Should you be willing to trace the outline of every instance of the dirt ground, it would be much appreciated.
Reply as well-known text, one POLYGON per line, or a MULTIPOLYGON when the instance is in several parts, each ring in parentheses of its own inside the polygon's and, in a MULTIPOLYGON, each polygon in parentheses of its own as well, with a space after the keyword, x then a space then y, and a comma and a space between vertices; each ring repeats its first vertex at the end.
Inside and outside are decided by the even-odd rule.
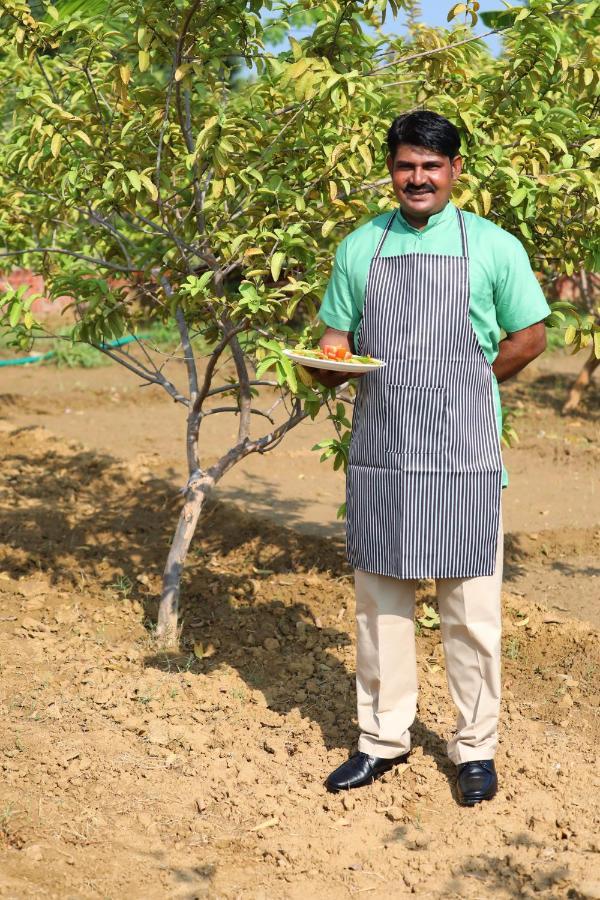
MULTIPOLYGON (((515 448, 503 451, 511 482, 504 496, 503 512, 508 551, 505 577, 512 590, 594 623, 600 629, 600 562, 593 543, 600 526, 600 380, 598 375, 578 413, 565 418, 558 414, 571 381, 584 360, 555 351, 536 362, 503 390, 503 402, 516 413, 515 423, 520 439, 515 448)), ((185 484, 185 409, 167 398, 161 388, 141 387, 135 377, 117 365, 89 370, 37 367, 3 368, 0 375, 0 417, 13 426, 45 427, 64 440, 76 440, 103 455, 125 459, 144 472, 141 478, 155 476, 170 482, 168 492, 185 484)), ((306 534, 343 539, 344 527, 335 514, 344 497, 344 476, 321 462, 312 446, 331 433, 323 415, 315 422, 305 422, 289 434, 278 450, 266 456, 254 456, 234 468, 218 486, 219 499, 233 501, 248 513, 267 518, 306 534)), ((217 460, 217 449, 228 445, 238 426, 234 415, 218 415, 205 418, 200 437, 205 465, 217 460)), ((184 384, 181 364, 173 363, 167 373, 182 388, 184 384)))
MULTIPOLYGON (((557 414, 572 361, 551 357, 507 391, 507 403, 526 413, 516 422, 522 441, 507 457, 512 483, 505 500, 507 535, 503 647, 504 687, 501 742, 497 760, 502 787, 495 801, 467 811, 457 805, 445 745, 455 718, 447 693, 439 632, 420 629, 418 644, 421 693, 410 761, 367 790, 340 797, 325 794, 322 778, 347 755, 355 740, 353 590, 338 526, 329 526, 341 497, 340 485, 309 450, 321 426, 313 424, 274 454, 247 488, 233 484, 219 495, 245 503, 215 502, 202 524, 185 577, 182 645, 179 655, 155 652, 152 635, 160 573, 179 504, 174 486, 182 477, 173 406, 136 389, 114 369, 68 372, 45 369, 3 372, 0 393, 0 715, 0 898, 271 898, 422 897, 457 898, 600 898, 600 517, 598 513, 599 404, 597 388, 591 390, 581 414, 565 421, 557 414), (276 486, 268 518, 257 517, 262 489, 276 486), (301 481, 312 501, 293 505, 301 481), (137 427, 152 424, 151 444, 137 427)), ((433 603, 432 585, 422 584, 419 602, 433 603)))

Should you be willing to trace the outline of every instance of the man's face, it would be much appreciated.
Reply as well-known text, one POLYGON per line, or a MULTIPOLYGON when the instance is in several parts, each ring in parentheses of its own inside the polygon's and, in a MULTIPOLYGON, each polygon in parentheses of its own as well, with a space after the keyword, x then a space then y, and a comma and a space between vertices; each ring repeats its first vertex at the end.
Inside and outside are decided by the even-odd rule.
POLYGON ((453 186, 462 170, 462 159, 458 155, 452 160, 447 156, 428 149, 407 144, 399 144, 394 160, 388 155, 387 163, 396 197, 400 204, 402 212, 414 220, 426 220, 432 215, 442 210, 450 198, 453 186))

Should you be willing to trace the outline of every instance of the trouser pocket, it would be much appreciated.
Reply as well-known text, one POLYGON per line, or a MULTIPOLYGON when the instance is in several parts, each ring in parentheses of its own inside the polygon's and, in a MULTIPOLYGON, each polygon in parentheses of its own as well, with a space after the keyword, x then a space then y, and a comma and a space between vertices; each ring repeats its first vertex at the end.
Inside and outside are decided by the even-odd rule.
POLYGON ((445 387, 419 387, 390 384, 387 390, 386 431, 386 448, 388 452, 400 454, 433 454, 442 452, 445 448, 447 429, 447 393, 445 387))

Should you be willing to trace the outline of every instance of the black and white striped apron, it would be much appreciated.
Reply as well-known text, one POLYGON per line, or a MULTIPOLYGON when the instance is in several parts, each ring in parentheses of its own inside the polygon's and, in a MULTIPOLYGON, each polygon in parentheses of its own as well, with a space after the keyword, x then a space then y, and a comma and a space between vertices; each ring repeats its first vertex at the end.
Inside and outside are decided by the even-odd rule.
POLYGON ((354 568, 404 579, 429 578, 463 578, 492 575, 494 571, 500 508, 502 463, 494 407, 491 369, 469 319, 470 288, 467 234, 462 213, 457 209, 463 256, 411 253, 383 258, 380 253, 396 213, 390 217, 369 268, 364 308, 357 341, 357 352, 386 360, 386 367, 360 378, 354 412, 347 479, 347 545, 349 562, 354 568))

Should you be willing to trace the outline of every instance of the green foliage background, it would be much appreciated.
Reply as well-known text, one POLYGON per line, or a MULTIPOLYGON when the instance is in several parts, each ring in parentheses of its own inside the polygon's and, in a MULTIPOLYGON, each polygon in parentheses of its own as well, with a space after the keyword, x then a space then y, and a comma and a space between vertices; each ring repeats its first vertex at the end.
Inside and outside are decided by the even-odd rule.
MULTIPOLYGON (((97 343, 136 331, 141 321, 172 322, 179 311, 194 334, 212 348, 229 326, 241 329, 245 357, 257 376, 272 368, 281 386, 297 395, 311 416, 320 408, 321 394, 300 379, 281 351, 281 342, 314 341, 313 321, 328 276, 334 245, 355 225, 393 204, 384 166, 383 140, 390 120, 401 111, 426 106, 447 115, 462 129, 465 170, 455 197, 457 204, 496 221, 519 237, 548 284, 559 274, 599 267, 597 215, 600 187, 594 168, 599 154, 598 109, 599 3, 540 0, 485 16, 488 23, 502 31, 506 52, 496 60, 470 30, 478 17, 476 1, 454 5, 447 30, 419 23, 413 2, 324 2, 320 4, 252 0, 83 3, 77 0, 52 5, 3 0, 0 45, 4 89, 0 105, 5 130, 0 148, 0 237, 6 266, 20 262, 44 273, 52 295, 71 294, 77 313, 72 338, 97 343), (380 30, 386 14, 412 12, 408 37, 388 37, 380 30), (289 34, 290 25, 307 25, 310 33, 299 41, 289 34), (271 49, 287 34, 286 50, 271 49)), ((4 308, 16 340, 25 346, 36 326, 25 305, 13 296, 4 308)), ((592 316, 582 316, 567 336, 576 348, 595 341, 600 356, 600 332, 592 316)), ((558 304, 549 324, 562 326, 565 312, 558 304)))

